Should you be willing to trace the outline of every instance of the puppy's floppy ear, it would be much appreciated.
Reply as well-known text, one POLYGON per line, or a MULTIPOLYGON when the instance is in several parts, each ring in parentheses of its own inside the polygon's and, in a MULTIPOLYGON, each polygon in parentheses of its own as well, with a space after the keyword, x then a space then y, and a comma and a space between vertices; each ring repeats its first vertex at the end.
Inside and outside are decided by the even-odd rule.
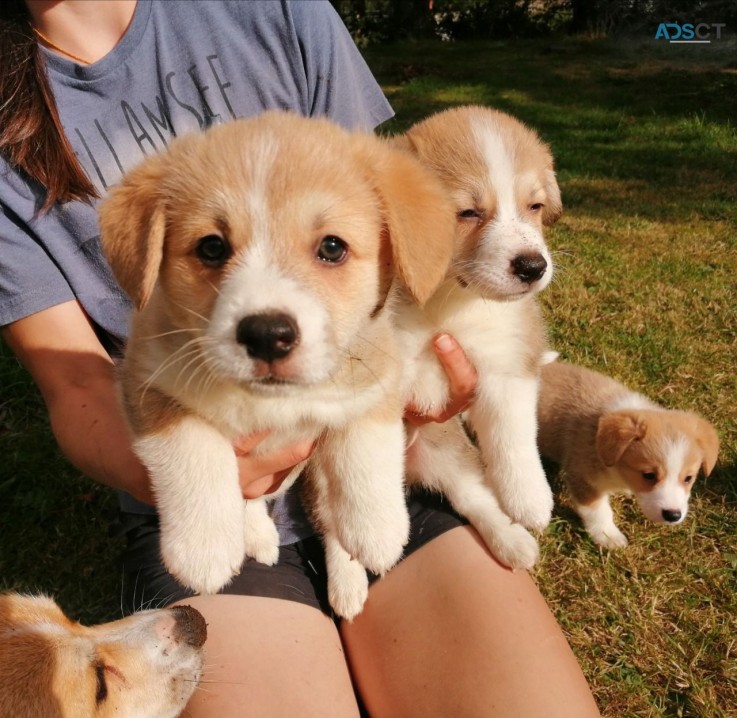
POLYGON ((149 299, 157 278, 162 257, 166 224, 166 218, 161 199, 161 185, 164 173, 164 163, 161 157, 156 156, 147 160, 126 175, 118 186, 112 189, 100 208, 100 224, 102 245, 114 274, 122 288, 131 298, 138 309, 142 308, 149 299))
POLYGON ((546 201, 542 213, 542 221, 545 226, 549 226, 555 223, 560 217, 563 211, 561 195, 554 170, 550 167, 545 169, 544 174, 544 187, 546 195, 546 201))
POLYGON ((646 433, 646 424, 633 412, 619 411, 602 416, 599 421, 597 431, 595 444, 597 453, 602 462, 607 466, 612 466, 616 464, 633 441, 642 439, 646 433))
POLYGON ((717 462, 719 447, 719 438, 715 428, 712 424, 700 416, 694 414, 695 426, 695 440, 702 452, 702 470, 705 476, 709 476, 713 470, 717 462))
POLYGON ((390 241, 395 268, 400 278, 415 301, 421 305, 429 299, 447 274, 452 256, 455 231, 455 217, 453 208, 439 180, 416 159, 407 152, 386 141, 376 140, 382 143, 380 158, 376 166, 378 191, 381 196, 386 226, 390 241))

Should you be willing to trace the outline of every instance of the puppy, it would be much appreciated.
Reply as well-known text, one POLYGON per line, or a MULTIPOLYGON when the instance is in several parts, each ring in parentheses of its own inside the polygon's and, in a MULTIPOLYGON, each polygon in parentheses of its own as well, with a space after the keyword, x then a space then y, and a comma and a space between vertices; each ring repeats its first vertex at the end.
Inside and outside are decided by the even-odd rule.
MULTIPOLYGON (((370 134, 346 132, 329 121, 271 112, 180 139, 127 175, 101 207, 102 242, 117 279, 137 305, 122 371, 123 402, 134 434, 134 448, 149 470, 161 520, 162 555, 167 568, 183 583, 200 592, 217 592, 239 569, 246 554, 268 565, 278 560, 278 536, 264 500, 242 501, 232 442, 238 436, 271 429, 259 449, 265 452, 302 439, 317 442, 306 475, 313 513, 329 547, 334 542, 374 573, 382 574, 398 560, 408 536, 409 522, 404 497, 404 435, 399 379, 402 366, 391 318, 397 282, 419 303, 427 299, 442 280, 451 257, 446 237, 454 231, 440 183, 415 160, 370 134)), ((283 493, 300 474, 300 465, 280 487, 283 493)), ((351 611, 365 593, 352 598, 351 611)))
POLYGON ((459 421, 444 427, 429 425, 419 428, 411 471, 416 481, 444 485, 443 491, 455 493, 451 503, 470 518, 500 560, 512 566, 530 567, 538 553, 533 538, 510 525, 509 518, 529 528, 542 529, 549 523, 553 501, 536 446, 536 407, 541 357, 546 348, 546 332, 535 297, 552 280, 552 261, 543 236, 543 227, 554 223, 563 210, 550 152, 533 131, 505 113, 471 105, 442 112, 415 125, 397 142, 439 177, 451 202, 456 227, 451 262, 445 281, 421 309, 405 301, 398 313, 398 322, 414 362, 407 372, 408 400, 422 411, 437 409, 447 402, 447 382, 429 346, 432 335, 446 331, 458 340, 478 370, 478 389, 466 416, 483 456, 485 478, 479 476, 479 464, 460 457, 472 457, 459 421), (456 456, 435 449, 439 431, 453 431, 456 456), (502 515, 490 488, 507 516, 502 515))
POLYGON ((556 360, 542 368, 542 382, 538 408, 540 449, 543 455, 560 464, 575 507, 593 541, 604 548, 611 549, 627 546, 627 539, 615 524, 609 501, 610 494, 623 493, 634 494, 642 512, 648 519, 657 523, 678 524, 686 517, 691 490, 700 468, 707 477, 716 463, 719 445, 717 433, 711 424, 694 413, 664 409, 612 379, 594 371, 556 360))
POLYGON ((206 639, 206 625, 202 616, 192 607, 183 607, 144 611, 121 620, 93 627, 85 627, 67 618, 55 602, 48 597, 13 594, 3 594, 0 600, 0 715, 15 718, 172 718, 179 715, 196 688, 202 672, 202 647, 206 639))

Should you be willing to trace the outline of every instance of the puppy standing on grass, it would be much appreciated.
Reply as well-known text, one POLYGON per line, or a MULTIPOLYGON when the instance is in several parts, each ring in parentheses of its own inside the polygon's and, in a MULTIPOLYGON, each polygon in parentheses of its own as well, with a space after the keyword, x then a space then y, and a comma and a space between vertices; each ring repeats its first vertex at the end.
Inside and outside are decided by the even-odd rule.
POLYGON ((694 413, 665 409, 614 380, 599 373, 564 362, 555 361, 543 367, 539 407, 539 443, 542 454, 560 464, 575 507, 593 541, 604 548, 611 549, 627 546, 627 539, 614 522, 609 496, 616 493, 633 493, 645 517, 657 523, 678 524, 686 517, 691 489, 700 470, 708 477, 716 463, 719 445, 718 435, 710 423, 694 413))
POLYGON ((550 283, 553 265, 543 237, 543 226, 555 223, 563 208, 549 150, 531 130, 509 115, 482 107, 462 107, 436 114, 412 127, 396 143, 414 155, 442 180, 456 226, 452 263, 445 281, 421 310, 407 301, 400 309, 398 322, 416 360, 407 373, 409 401, 422 412, 443 406, 447 400, 447 382, 429 347, 431 336, 443 330, 457 339, 479 372, 477 394, 466 415, 481 448, 485 468, 480 465, 458 421, 420 427, 409 458, 409 469, 416 480, 441 489, 458 511, 466 515, 480 532, 495 555, 507 565, 529 568, 538 557, 534 539, 508 518, 534 529, 543 529, 549 522, 554 501, 542 467, 536 444, 536 411, 539 365, 548 342, 535 295, 550 283), (448 452, 448 432, 454 434, 455 455, 448 452))
POLYGON ((14 594, 0 595, 0 716, 7 718, 172 718, 179 715, 197 687, 202 671, 202 648, 207 636, 204 618, 193 608, 186 606, 140 612, 121 620, 92 627, 83 626, 67 618, 55 602, 48 597, 14 594))
MULTIPOLYGON (((439 183, 418 162, 369 134, 347 132, 328 121, 271 112, 183 138, 127 175, 101 208, 102 242, 117 278, 137 306, 122 372, 123 403, 134 433, 134 448, 149 470, 161 520, 162 558, 173 575, 198 592, 215 592, 239 570, 245 554, 270 565, 278 560, 278 534, 263 499, 242 501, 232 441, 238 436, 272 429, 259 449, 265 452, 302 440, 317 440, 307 475, 313 511, 329 551, 335 543, 375 573, 384 573, 398 560, 408 536, 409 523, 404 496, 404 433, 399 380, 403 359, 396 346, 391 318, 396 276, 419 303, 429 298, 448 267, 453 224, 439 183)), ((364 569, 355 561, 344 568, 348 575, 361 574, 361 586, 347 598, 352 613, 359 611, 366 593, 364 569)), ((301 472, 298 466, 280 487, 284 492, 301 472)), ((331 576, 334 586, 343 582, 343 574, 331 576)))

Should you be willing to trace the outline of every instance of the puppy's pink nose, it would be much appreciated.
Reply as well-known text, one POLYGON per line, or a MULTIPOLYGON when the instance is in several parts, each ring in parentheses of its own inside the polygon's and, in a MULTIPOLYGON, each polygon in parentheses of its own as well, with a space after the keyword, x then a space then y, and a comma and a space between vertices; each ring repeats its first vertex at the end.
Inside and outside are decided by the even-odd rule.
POLYGON ((543 256, 537 252, 533 254, 522 254, 515 257, 511 262, 512 273, 524 283, 529 284, 539 280, 544 274, 547 268, 547 262, 543 256))
POLYGON ((249 355, 253 358, 269 362, 285 357, 290 353, 299 340, 299 332, 296 323, 290 316, 280 313, 249 315, 240 321, 236 330, 236 340, 245 347, 249 355))

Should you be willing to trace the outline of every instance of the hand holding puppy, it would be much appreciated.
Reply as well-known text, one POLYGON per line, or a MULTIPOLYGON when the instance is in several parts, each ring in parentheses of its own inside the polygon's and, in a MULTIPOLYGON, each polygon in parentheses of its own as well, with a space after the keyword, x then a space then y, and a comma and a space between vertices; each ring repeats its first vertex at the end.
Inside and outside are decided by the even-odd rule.
POLYGON ((420 413, 417 408, 410 404, 405 411, 405 418, 409 423, 417 426, 430 422, 442 423, 465 410, 474 398, 478 376, 476 370, 456 340, 448 334, 440 334, 434 338, 432 346, 445 373, 448 381, 448 401, 442 409, 436 412, 420 413))

